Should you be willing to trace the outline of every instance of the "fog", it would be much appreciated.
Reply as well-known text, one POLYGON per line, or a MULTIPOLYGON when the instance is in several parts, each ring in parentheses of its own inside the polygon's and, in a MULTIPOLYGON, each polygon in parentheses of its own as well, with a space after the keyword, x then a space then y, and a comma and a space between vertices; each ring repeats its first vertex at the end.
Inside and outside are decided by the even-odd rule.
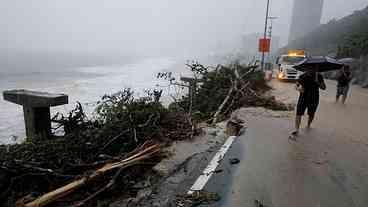
MULTIPOLYGON (((238 45, 241 35, 251 33, 263 31, 266 0, 147 0, 28 0, 1 0, 0 15, 0 54, 9 53, 9 51, 19 51, 43 53, 83 54, 85 56, 168 56, 172 55, 183 56, 204 54, 215 51, 224 50, 230 50, 238 45)), ((282 37, 282 44, 286 43, 289 28, 292 4, 292 0, 271 0, 271 15, 279 17, 274 23, 274 34, 282 37)), ((367 0, 350 0, 348 4, 346 0, 325 0, 323 23, 333 18, 339 18, 368 5, 367 0)))

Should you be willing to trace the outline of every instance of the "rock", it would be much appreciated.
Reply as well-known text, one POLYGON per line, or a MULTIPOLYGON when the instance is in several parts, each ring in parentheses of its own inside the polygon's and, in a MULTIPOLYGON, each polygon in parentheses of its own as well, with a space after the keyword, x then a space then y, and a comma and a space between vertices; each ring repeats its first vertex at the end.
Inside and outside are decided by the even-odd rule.
POLYGON ((135 198, 130 198, 118 201, 116 201, 110 204, 109 207, 134 207, 138 204, 143 200, 147 198, 152 195, 152 189, 150 188, 144 188, 146 189, 139 190, 135 198))
POLYGON ((152 189, 150 188, 144 188, 146 189, 139 190, 135 199, 134 198, 135 202, 136 203, 137 203, 143 200, 144 199, 149 197, 152 193, 152 189))
POLYGON ((160 207, 161 206, 160 202, 154 202, 152 205, 152 207, 160 207))
POLYGON ((200 206, 204 205, 202 206, 213 206, 210 204, 213 204, 221 200, 221 198, 219 194, 218 193, 203 191, 197 191, 192 194, 187 194, 177 195, 175 201, 175 206, 179 207, 200 206))
POLYGON ((229 120, 227 124, 226 133, 230 136, 237 136, 240 134, 240 130, 244 127, 243 126, 242 124, 245 122, 239 122, 236 120, 229 120))
POLYGON ((207 130, 207 134, 213 136, 217 136, 217 135, 219 131, 219 129, 213 128, 208 128, 207 130))
POLYGON ((239 164, 240 162, 241 161, 237 158, 233 158, 231 159, 230 160, 230 164, 235 165, 235 164, 239 164))
POLYGON ((223 169, 219 169, 214 171, 215 174, 222 173, 223 171, 223 169))
POLYGON ((258 200, 254 200, 255 207, 268 207, 266 206, 261 202, 258 200))
POLYGON ((151 184, 149 180, 144 180, 146 181, 142 181, 137 183, 133 186, 133 188, 140 189, 146 188, 151 186, 151 184))
POLYGON ((164 199, 160 201, 156 201, 151 204, 152 207, 157 207, 168 206, 169 202, 169 199, 167 198, 165 199, 164 199))
POLYGON ((129 207, 134 205, 134 200, 136 199, 132 198, 127 198, 129 199, 119 200, 121 201, 116 201, 110 204, 109 207, 129 207))

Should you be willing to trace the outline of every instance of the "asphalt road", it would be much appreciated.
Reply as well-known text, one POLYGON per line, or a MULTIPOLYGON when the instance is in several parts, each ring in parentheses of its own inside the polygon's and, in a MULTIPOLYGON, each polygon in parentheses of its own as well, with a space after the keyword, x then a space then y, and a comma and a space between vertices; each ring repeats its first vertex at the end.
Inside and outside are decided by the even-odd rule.
MULTIPOLYGON (((277 207, 368 207, 368 91, 354 86, 346 105, 333 103, 336 87, 336 82, 328 81, 328 90, 321 93, 321 102, 313 128, 308 131, 303 129, 296 142, 288 140, 288 134, 293 128, 293 117, 281 118, 273 118, 261 116, 251 116, 248 122, 248 130, 236 140, 219 167, 220 171, 214 175, 206 186, 205 190, 219 193, 222 199, 212 206, 247 207, 254 207, 256 200, 266 206, 277 207), (232 158, 239 158, 241 162, 237 165, 231 165, 228 160, 232 158)), ((294 89, 293 84, 276 82, 276 80, 273 84, 277 98, 290 102, 295 102, 298 94, 294 89)))

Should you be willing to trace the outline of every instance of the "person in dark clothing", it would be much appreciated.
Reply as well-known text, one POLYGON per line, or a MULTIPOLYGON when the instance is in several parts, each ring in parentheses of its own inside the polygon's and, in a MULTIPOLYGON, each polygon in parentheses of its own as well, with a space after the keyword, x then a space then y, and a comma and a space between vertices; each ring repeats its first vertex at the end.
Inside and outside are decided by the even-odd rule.
POLYGON ((336 104, 339 100, 340 96, 342 96, 342 102, 344 105, 348 94, 349 89, 351 80, 352 80, 352 74, 348 65, 345 65, 341 70, 338 75, 337 80, 337 87, 336 100, 336 104))
POLYGON ((323 76, 314 70, 310 70, 305 73, 301 75, 297 83, 297 89, 300 93, 299 99, 297 105, 295 124, 295 130, 291 134, 296 137, 299 133, 299 130, 302 118, 306 110, 308 110, 308 116, 309 116, 307 128, 310 128, 315 116, 315 113, 318 107, 319 103, 319 89, 326 90, 326 85, 324 81, 323 76))

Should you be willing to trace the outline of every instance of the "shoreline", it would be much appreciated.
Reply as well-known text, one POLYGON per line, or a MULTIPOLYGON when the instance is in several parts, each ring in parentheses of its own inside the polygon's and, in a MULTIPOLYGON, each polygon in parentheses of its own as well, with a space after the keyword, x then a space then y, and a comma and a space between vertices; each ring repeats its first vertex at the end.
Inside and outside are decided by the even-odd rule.
MULTIPOLYGON (((107 93, 109 94, 114 93, 124 88, 123 80, 127 80, 132 87, 135 80, 130 80, 129 76, 134 76, 137 80, 136 94, 143 93, 145 86, 154 86, 155 79, 156 71, 169 70, 176 68, 179 64, 170 58, 149 58, 140 62, 130 63, 123 65, 94 66, 90 67, 80 67, 75 69, 80 71, 76 72, 69 69, 68 76, 59 78, 49 86, 50 82, 46 80, 52 79, 54 75, 60 73, 47 73, 47 77, 41 77, 43 81, 35 80, 37 84, 30 85, 32 81, 25 84, 12 83, 11 87, 2 87, 0 92, 8 89, 23 88, 54 93, 64 93, 69 95, 70 100, 68 105, 50 108, 53 115, 57 112, 66 113, 74 108, 75 104, 79 101, 85 106, 86 110, 90 112, 89 116, 93 116, 94 105, 99 102, 102 96, 107 93), (142 78, 138 77, 148 67, 154 68, 150 74, 142 78), (98 72, 101 68, 104 72, 98 72), (78 75, 86 75, 81 78, 78 75), (151 64, 157 64, 152 66, 151 64)), ((25 133, 22 107, 5 101, 1 98, 0 103, 0 123, 2 122, 0 129, 0 143, 9 144, 18 143, 12 139, 18 138, 18 142, 24 139, 25 133)), ((36 76, 42 73, 32 73, 36 76)), ((179 73, 181 69, 174 70, 179 73)))
MULTIPOLYGON (((0 190, 9 189, 0 194, 0 198, 9 198, 5 201, 11 206, 13 202, 20 202, 31 192, 35 192, 35 196, 23 202, 26 206, 48 198, 45 202, 54 202, 65 206, 68 201, 60 201, 55 193, 63 191, 76 183, 84 182, 77 184, 88 188, 67 190, 62 196, 66 196, 76 190, 71 201, 76 202, 113 202, 122 197, 132 196, 137 199, 147 193, 138 191, 135 186, 147 179, 159 179, 163 177, 156 177, 158 171, 154 166, 166 157, 171 157, 180 151, 174 149, 171 153, 165 151, 176 143, 188 143, 186 148, 181 148, 184 155, 191 146, 208 134, 229 133, 236 136, 244 123, 235 117, 231 117, 232 113, 239 108, 256 106, 279 110, 288 110, 289 106, 277 101, 266 93, 270 88, 264 78, 264 73, 257 70, 258 65, 249 65, 231 64, 227 66, 219 66, 215 69, 207 68, 196 61, 188 64, 188 68, 197 78, 200 74, 201 87, 196 88, 194 100, 191 93, 184 93, 180 99, 165 107, 160 100, 162 93, 148 93, 142 97, 138 96, 128 89, 123 90, 110 96, 104 96, 96 108, 96 119, 88 119, 82 106, 76 107, 68 116, 59 116, 54 120, 63 127, 65 135, 48 139, 43 138, 31 137, 21 144, 0 146, 0 163, 3 163, 0 174, 6 180, 12 180, 13 176, 22 178, 16 182, 28 183, 30 186, 20 189, 13 188, 12 183, 3 182, 0 186, 0 190), (130 167, 123 172, 128 178, 119 180, 120 184, 109 190, 117 195, 106 198, 97 196, 100 192, 105 191, 104 182, 115 183, 126 164, 130 167), (43 172, 52 180, 44 185, 36 184, 40 182, 44 184, 45 174, 37 179, 31 174, 32 179, 22 180, 24 174, 31 172, 43 172), (232 120, 226 123, 224 129, 211 129, 207 127, 227 120, 230 116, 232 120), (115 176, 110 173, 101 179, 94 180, 100 173, 105 174, 105 170, 115 172, 115 176), (142 164, 140 160, 147 160, 148 164, 142 164), (114 170, 116 166, 121 166, 121 170, 114 170), (100 187, 96 188, 86 187, 91 185, 100 187), (95 173, 86 175, 86 171, 95 173), (118 190, 118 186, 127 188, 118 190), (154 150, 150 153, 151 145, 154 150), (148 154, 141 157, 148 150, 148 154)), ((204 149, 209 157, 222 143, 223 135, 219 140, 208 138, 204 145, 194 154, 202 154, 204 149)), ((171 82, 171 77, 165 77, 161 80, 172 86, 183 87, 171 82)), ((152 80, 151 74, 145 74, 144 80, 152 80)), ((149 181, 155 185, 160 184, 149 181)), ((163 67, 158 67, 161 72, 163 67)))

